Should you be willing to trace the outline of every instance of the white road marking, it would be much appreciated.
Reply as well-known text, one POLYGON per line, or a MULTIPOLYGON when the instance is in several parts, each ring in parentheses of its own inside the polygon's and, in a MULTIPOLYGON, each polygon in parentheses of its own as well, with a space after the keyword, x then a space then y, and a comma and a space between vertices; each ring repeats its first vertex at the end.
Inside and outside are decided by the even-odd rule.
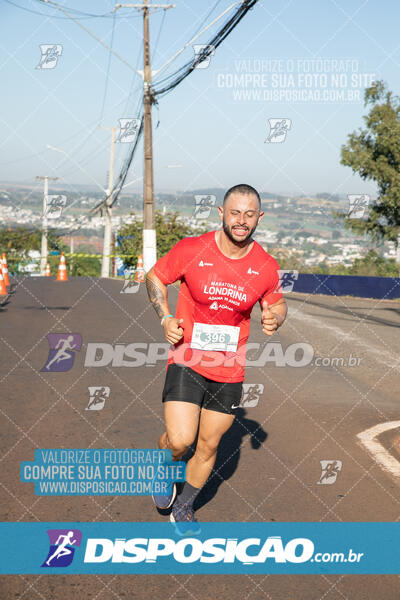
POLYGON ((326 331, 332 332, 336 338, 348 338, 348 341, 353 344, 358 343, 369 353, 374 355, 374 361, 390 368, 399 366, 400 358, 396 358, 396 356, 384 349, 370 343, 365 339, 358 336, 353 331, 347 333, 340 328, 329 324, 324 320, 301 312, 297 310, 295 311, 290 311, 289 318, 297 319, 303 322, 307 322, 326 331))
POLYGON ((392 422, 381 423, 357 434, 357 437, 374 459, 384 470, 397 477, 400 477, 400 463, 376 438, 382 433, 391 429, 400 428, 400 421, 390 421, 392 422))

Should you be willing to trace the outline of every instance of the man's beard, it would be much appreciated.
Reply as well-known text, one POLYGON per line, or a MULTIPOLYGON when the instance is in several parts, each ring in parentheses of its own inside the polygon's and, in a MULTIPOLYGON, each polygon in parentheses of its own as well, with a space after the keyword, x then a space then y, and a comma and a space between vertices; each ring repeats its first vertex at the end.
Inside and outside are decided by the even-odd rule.
MULTIPOLYGON (((240 247, 247 245, 249 239, 253 234, 256 229, 257 225, 255 225, 252 229, 248 229, 248 232, 246 236, 240 240, 235 239, 232 235, 231 231, 225 220, 225 218, 223 218, 223 228, 224 232, 231 241, 236 245, 240 247)), ((231 228, 234 229, 235 225, 231 228)))

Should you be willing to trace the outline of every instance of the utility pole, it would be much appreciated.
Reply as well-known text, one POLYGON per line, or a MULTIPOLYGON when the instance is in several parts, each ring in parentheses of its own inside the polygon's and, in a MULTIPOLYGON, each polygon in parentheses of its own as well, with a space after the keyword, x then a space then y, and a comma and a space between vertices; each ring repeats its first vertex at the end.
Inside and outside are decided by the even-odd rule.
POLYGON ((156 237, 154 213, 154 188, 153 165, 152 130, 152 108, 151 77, 150 54, 148 0, 144 0, 143 17, 143 38, 144 46, 143 50, 144 60, 144 87, 143 91, 144 95, 144 188, 143 211, 143 264, 145 273, 149 271, 155 263, 157 259, 156 254, 156 237))
POLYGON ((116 253, 116 239, 115 232, 113 232, 112 235, 112 241, 113 255, 114 255, 111 261, 111 271, 112 277, 115 277, 116 275, 116 261, 115 257, 116 253))
MULTIPOLYGON (((62 6, 53 0, 43 0, 44 2, 57 8, 105 48, 122 63, 137 74, 143 79, 143 94, 144 106, 143 121, 144 143, 144 177, 143 206, 143 248, 144 270, 149 271, 156 261, 156 237, 154 213, 153 149, 152 148, 152 105, 154 101, 154 93, 152 89, 152 76, 158 75, 172 63, 180 54, 231 10, 240 5, 246 5, 245 12, 250 9, 258 0, 237 0, 230 5, 217 17, 199 32, 159 68, 155 70, 151 70, 149 30, 149 16, 158 9, 166 10, 175 7, 175 4, 154 4, 147 0, 142 3, 116 4, 113 12, 123 8, 132 8, 143 12, 143 23, 144 65, 143 71, 136 69, 125 60, 112 48, 83 25, 62 6)), ((92 210, 105 210, 105 219, 104 246, 102 268, 102 277, 108 277, 109 271, 109 261, 111 233, 111 214, 112 194, 108 194, 108 198, 92 210)), ((236 23, 230 28, 221 30, 221 32, 229 33, 236 23)))
POLYGON ((122 7, 129 8, 135 8, 143 12, 143 45, 144 65, 143 72, 140 72, 143 78, 144 118, 144 177, 143 200, 143 259, 144 271, 148 272, 155 263, 157 259, 156 252, 156 240, 154 200, 153 153, 152 140, 152 110, 153 96, 151 87, 152 77, 150 54, 149 23, 149 10, 154 9, 161 8, 165 10, 176 6, 171 4, 150 4, 148 0, 143 0, 143 4, 116 4, 115 11, 122 7))
POLYGON ((70 237, 70 266, 70 274, 72 274, 73 264, 74 243, 74 239, 72 235, 70 237))
POLYGON ((55 177, 45 176, 36 176, 36 180, 44 180, 43 212, 42 217, 42 228, 41 249, 40 268, 40 272, 41 276, 45 276, 45 271, 48 258, 48 221, 47 216, 48 184, 48 180, 55 181, 59 178, 55 177))
POLYGON ((108 278, 110 274, 110 260, 112 236, 112 225, 111 221, 112 211, 111 205, 112 201, 114 181, 114 167, 115 145, 115 137, 116 127, 112 126, 111 129, 111 141, 110 158, 109 173, 107 194, 108 198, 104 205, 105 225, 104 231, 103 252, 101 272, 101 278, 108 278))

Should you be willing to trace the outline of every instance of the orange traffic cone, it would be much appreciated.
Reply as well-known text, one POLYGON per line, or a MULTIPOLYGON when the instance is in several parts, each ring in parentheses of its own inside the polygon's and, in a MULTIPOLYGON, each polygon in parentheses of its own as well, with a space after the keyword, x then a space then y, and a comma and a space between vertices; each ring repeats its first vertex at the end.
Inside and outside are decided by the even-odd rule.
POLYGON ((145 275, 143 264, 143 256, 139 254, 138 260, 137 267, 134 280, 137 282, 144 282, 145 280, 144 274, 145 275))
POLYGON ((67 281, 68 279, 66 265, 64 253, 62 252, 61 254, 59 268, 58 267, 57 281, 67 281))
POLYGON ((6 286, 10 286, 10 283, 8 273, 8 269, 7 265, 6 254, 4 253, 3 252, 1 262, 3 278, 4 278, 4 282, 6 286))
POLYGON ((45 272, 45 276, 47 277, 51 276, 50 266, 48 262, 47 261, 45 272))
POLYGON ((0 269, 0 296, 7 295, 7 291, 3 277, 2 273, 2 269, 0 269))

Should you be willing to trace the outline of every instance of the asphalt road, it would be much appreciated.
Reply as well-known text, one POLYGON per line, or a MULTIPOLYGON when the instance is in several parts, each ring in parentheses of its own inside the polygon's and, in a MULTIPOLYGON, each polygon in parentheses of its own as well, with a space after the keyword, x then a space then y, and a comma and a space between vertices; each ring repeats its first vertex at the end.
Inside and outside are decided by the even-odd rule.
MULTIPOLYGON (((246 384, 258 385, 258 405, 240 409, 234 425, 224 438, 217 457, 216 472, 197 500, 197 516, 200 521, 398 521, 400 514, 400 478, 384 470, 358 441, 357 434, 375 425, 399 419, 400 302, 288 294, 289 318, 265 351, 266 337, 261 333, 259 307, 254 308, 250 342, 260 345, 249 352, 250 364, 246 371, 246 384), (336 480, 328 485, 318 483, 322 475, 320 461, 342 461, 336 480)), ((160 326, 142 284, 136 293, 121 293, 122 281, 74 278, 62 284, 46 278, 16 278, 10 298, 0 302, 0 378, 2 427, 0 496, 1 521, 163 521, 166 517, 158 513, 148 497, 35 497, 32 484, 19 482, 19 462, 33 459, 35 448, 153 448, 163 429, 161 395, 165 372, 165 361, 148 354, 147 364, 140 366, 118 366, 118 359, 105 367, 84 366, 89 344, 104 343, 120 349, 130 343, 155 344, 164 342, 160 326), (83 343, 69 372, 42 372, 49 351, 48 333, 80 334, 83 343), (87 410, 90 386, 108 386, 111 392, 102 410, 87 410)), ((258 600, 400 600, 400 577, 391 575, 277 575, 255 576, 240 575, 62 576, 2 576, 0 582, 1 598, 55 599, 66 598, 106 600, 115 598, 208 600, 212 598, 258 600)), ((386 446, 399 459, 398 430, 386 446)), ((177 288, 169 288, 172 307, 177 299, 177 288)))

